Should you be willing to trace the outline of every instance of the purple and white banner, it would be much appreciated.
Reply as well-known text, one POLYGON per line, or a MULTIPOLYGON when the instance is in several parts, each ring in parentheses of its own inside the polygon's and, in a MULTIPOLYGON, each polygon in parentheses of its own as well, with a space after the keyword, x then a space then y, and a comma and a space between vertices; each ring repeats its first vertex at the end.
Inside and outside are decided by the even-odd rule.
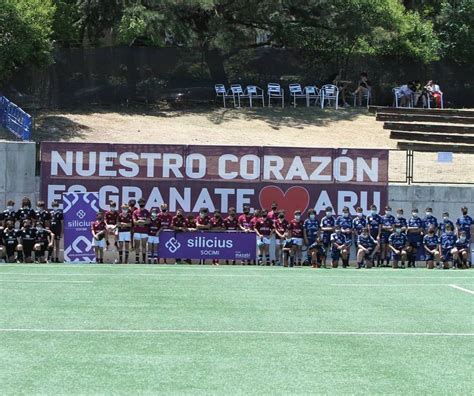
POLYGON ((64 210, 64 261, 77 263, 92 262, 95 260, 95 256, 91 228, 91 224, 95 221, 97 212, 99 211, 98 204, 98 193, 94 193, 90 192, 86 193, 72 192, 74 193, 66 193, 62 195, 64 210))
POLYGON ((160 258, 204 259, 252 260, 256 258, 256 233, 228 232, 221 232, 203 231, 185 232, 163 231, 160 235, 159 253, 160 258))

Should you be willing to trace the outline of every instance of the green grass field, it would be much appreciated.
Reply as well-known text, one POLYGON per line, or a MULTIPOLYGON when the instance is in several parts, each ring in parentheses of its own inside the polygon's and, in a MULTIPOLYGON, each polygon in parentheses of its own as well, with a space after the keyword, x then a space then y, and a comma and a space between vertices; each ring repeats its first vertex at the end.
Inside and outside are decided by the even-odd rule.
POLYGON ((255 394, 321 393, 332 394, 471 394, 474 384, 474 294, 474 271, 431 271, 420 269, 394 271, 386 269, 358 270, 351 269, 321 270, 229 266, 61 265, 0 265, 0 388, 2 394, 142 394, 146 393, 255 394))

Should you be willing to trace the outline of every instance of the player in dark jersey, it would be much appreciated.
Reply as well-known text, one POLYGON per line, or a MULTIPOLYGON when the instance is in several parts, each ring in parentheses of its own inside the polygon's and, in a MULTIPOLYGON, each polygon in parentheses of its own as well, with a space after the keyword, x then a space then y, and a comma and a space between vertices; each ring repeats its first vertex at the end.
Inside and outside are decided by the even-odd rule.
POLYGON ((99 212, 96 216, 96 220, 91 226, 92 235, 94 240, 94 244, 96 257, 96 263, 103 263, 103 257, 105 245, 105 241, 106 225, 103 218, 103 213, 99 212))
MULTIPOLYGON (((40 263, 44 263, 48 262, 46 258, 46 251, 53 246, 53 240, 54 236, 50 230, 46 229, 41 221, 36 222, 36 242, 34 246, 35 258, 36 262, 40 263)), ((47 258, 50 259, 50 257, 47 258)))
MULTIPOLYGON (((19 223, 19 227, 21 228, 26 220, 31 220, 31 221, 34 225, 36 221, 36 213, 34 209, 32 209, 30 200, 27 196, 22 199, 21 209, 16 212, 16 219, 19 223)), ((21 263, 23 260, 23 253, 22 251, 18 251, 18 259, 21 263)))
POLYGON ((446 211, 442 213, 442 219, 439 223, 439 235, 445 233, 446 229, 446 225, 449 224, 453 227, 451 228, 454 229, 454 223, 450 220, 449 215, 450 214, 446 211))
POLYGON ((282 209, 278 214, 277 218, 274 222, 275 246, 275 255, 276 265, 280 266, 282 261, 282 252, 281 248, 282 246, 282 242, 285 237, 285 233, 288 229, 289 224, 285 217, 285 213, 282 209))
POLYGON ((471 250, 472 238, 472 234, 474 231, 474 223, 472 218, 468 214, 468 208, 465 206, 461 208, 462 216, 457 219, 456 224, 456 235, 459 236, 461 231, 465 231, 466 235, 466 238, 469 242, 470 247, 469 248, 469 255, 468 262, 470 267, 472 264, 471 250))
POLYGON ((14 208, 15 204, 15 202, 11 200, 8 200, 6 208, 1 214, 0 228, 6 228, 6 222, 10 220, 15 226, 16 218, 17 220, 16 212, 14 208))
POLYGON ((461 231, 458 238, 455 243, 455 246, 453 250, 453 258, 454 262, 453 267, 456 266, 460 269, 467 269, 468 265, 467 261, 469 256, 469 252, 470 244, 468 238, 467 240, 467 235, 466 231, 461 231))
POLYGON ((370 234, 368 228, 363 228, 360 235, 358 236, 357 249, 357 269, 361 269, 363 265, 365 260, 365 268, 368 269, 373 266, 374 256, 378 249, 378 243, 370 234))
POLYGON ((439 232, 438 231, 438 222, 437 217, 433 216, 433 212, 431 207, 427 207, 425 211, 425 216, 422 220, 424 229, 424 233, 426 234, 431 226, 434 227, 435 233, 439 232))
POLYGON ((272 218, 267 216, 267 213, 265 209, 262 209, 261 213, 262 215, 255 225, 255 230, 257 237, 257 245, 259 253, 258 260, 258 265, 263 265, 263 259, 265 256, 265 265, 270 265, 270 254, 269 247, 270 249, 271 238, 274 233, 274 222, 272 218))
POLYGON ((122 210, 118 217, 117 223, 118 235, 118 241, 119 259, 118 263, 128 263, 129 255, 129 248, 131 240, 131 231, 133 223, 132 216, 129 209, 129 205, 123 204, 121 208, 122 210), (125 256, 125 260, 123 261, 124 256, 125 256))
POLYGON ((397 211, 396 217, 395 219, 394 228, 399 227, 401 230, 401 232, 406 234, 407 228, 407 221, 405 217, 404 216, 404 212, 402 208, 398 208, 397 211))
POLYGON ((308 218, 304 222, 303 226, 304 232, 304 242, 307 247, 307 253, 308 257, 311 261, 312 268, 321 267, 322 248, 321 239, 319 233, 319 222, 316 218, 316 213, 314 209, 310 209, 308 212, 308 218))
POLYGON ((51 220, 51 214, 46 208, 45 202, 41 200, 37 202, 37 207, 35 213, 35 217, 36 221, 41 221, 44 225, 49 224, 50 224, 51 220))
POLYGON ((21 248, 18 244, 18 248, 22 250, 23 254, 23 258, 25 263, 33 263, 33 252, 37 237, 37 228, 32 227, 31 220, 25 220, 23 227, 17 234, 21 245, 21 248))
POLYGON ((289 229, 284 233, 284 237, 281 242, 281 247, 284 267, 293 267, 294 265, 294 257, 296 246, 290 230, 289 229))
POLYGON ((324 252, 322 259, 323 265, 326 269, 326 257, 330 254, 331 246, 331 241, 330 239, 332 234, 335 230, 335 224, 336 220, 334 216, 333 217, 333 212, 332 207, 326 207, 325 212, 325 217, 323 217, 320 224, 320 228, 322 232, 322 240, 324 252))
POLYGON ((423 220, 419 217, 417 208, 413 208, 412 213, 412 217, 408 219, 407 226, 407 234, 409 245, 408 250, 408 267, 416 268, 416 261, 418 248, 422 245, 423 237, 423 220))
MULTIPOLYGON (((150 221, 148 227, 148 258, 147 262, 150 264, 159 264, 158 250, 159 240, 159 235, 162 229, 162 226, 157 208, 152 208, 150 212, 150 221)), ((182 211, 178 210, 178 213, 183 217, 182 211)))
POLYGON ((389 237, 393 234, 394 230, 395 218, 392 214, 392 210, 390 206, 386 206, 384 215, 382 217, 380 242, 381 250, 381 265, 384 266, 384 261, 386 261, 386 266, 390 266, 390 258, 391 254, 390 253, 392 250, 389 243, 389 237))
POLYGON ((361 207, 357 207, 356 210, 356 215, 353 220, 353 239, 355 240, 356 248, 356 252, 357 250, 357 246, 358 236, 362 233, 362 229, 367 227, 367 221, 366 217, 363 213, 363 209, 361 207))
POLYGON ((389 246, 392 252, 392 259, 393 257, 392 268, 398 268, 398 263, 401 259, 401 267, 404 268, 407 257, 407 250, 408 242, 406 234, 402 232, 401 226, 396 226, 394 231, 389 237, 389 246))
POLYGON ((238 219, 236 215, 236 210, 233 206, 228 209, 228 215, 224 220, 224 226, 227 232, 228 231, 235 231, 239 230, 239 224, 238 219))
POLYGON ((119 214, 117 210, 117 205, 112 199, 109 203, 109 210, 105 212, 104 217, 104 221, 106 225, 106 233, 105 238, 106 246, 106 250, 109 250, 110 244, 109 240, 112 236, 114 244, 118 251, 117 234, 117 228, 118 216, 119 214))
POLYGON ((377 262, 377 266, 381 266, 381 244, 382 220, 382 216, 378 212, 376 205, 372 204, 370 208, 370 213, 367 218, 367 227, 369 228, 369 232, 373 239, 377 241, 379 248, 377 252, 374 257, 376 258, 377 262))
POLYGON ((140 198, 138 201, 139 208, 134 211, 132 216, 133 220, 133 224, 135 247, 135 261, 137 264, 140 263, 140 250, 141 252, 141 256, 142 258, 141 263, 146 263, 147 259, 147 249, 148 231, 148 227, 150 220, 150 213, 145 207, 146 204, 144 199, 140 198))
POLYGON ((17 248, 19 243, 18 238, 18 230, 14 226, 14 222, 10 220, 6 221, 6 226, 3 230, 2 234, 3 242, 3 246, 5 246, 6 258, 6 263, 12 263, 16 262, 15 257, 15 253, 17 252, 17 248))
POLYGON ((349 263, 349 251, 352 241, 346 237, 342 230, 341 226, 336 225, 334 234, 333 232, 330 238, 332 246, 331 247, 331 251, 332 267, 337 269, 338 265, 339 259, 342 259, 342 264, 344 268, 348 267, 349 263))
POLYGON ((64 228, 63 219, 64 221, 63 212, 59 207, 59 200, 53 200, 51 204, 52 209, 50 211, 50 231, 54 234, 52 262, 60 263, 59 262, 60 241, 63 234, 64 228))
POLYGON ((455 234, 453 229, 448 225, 445 233, 441 235, 440 242, 440 251, 441 257, 443 264, 443 269, 449 269, 449 263, 453 261, 453 255, 457 238, 455 234))
POLYGON ((433 225, 428 228, 428 232, 423 238, 423 244, 425 252, 425 256, 426 264, 428 269, 434 269, 434 263, 436 260, 436 265, 439 266, 440 258, 440 241, 438 236, 435 231, 435 226, 433 225))

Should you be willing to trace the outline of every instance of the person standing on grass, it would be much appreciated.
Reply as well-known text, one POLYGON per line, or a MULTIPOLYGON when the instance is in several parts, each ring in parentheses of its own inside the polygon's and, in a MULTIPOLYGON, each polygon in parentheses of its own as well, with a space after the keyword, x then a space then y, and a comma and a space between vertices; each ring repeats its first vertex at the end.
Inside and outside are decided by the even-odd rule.
POLYGON ((150 213, 145 207, 145 200, 141 197, 138 202, 139 208, 135 210, 132 216, 133 220, 134 231, 135 253, 135 263, 146 263, 147 257, 147 248, 148 232, 148 228, 150 221, 150 213), (140 250, 142 259, 140 262, 140 250))
POLYGON ((59 200, 53 200, 51 204, 52 209, 50 211, 50 218, 51 216, 50 225, 50 229, 54 235, 53 246, 54 251, 52 259, 52 263, 53 262, 59 263, 60 242, 62 238, 64 230, 64 226, 63 222, 64 218, 62 209, 59 208, 59 200))
MULTIPOLYGON (((171 229, 176 232, 181 232, 186 231, 186 218, 185 218, 183 209, 178 209, 175 216, 172 218, 171 225, 171 229)), ((175 262, 179 264, 182 262, 181 258, 175 258, 175 262)))
MULTIPOLYGON (((172 229, 172 221, 173 217, 169 212, 168 206, 165 202, 160 205, 160 212, 158 216, 161 224, 162 230, 168 230, 172 229)), ((165 258, 164 257, 163 262, 165 265, 167 262, 165 258)))
POLYGON ((335 230, 330 239, 332 244, 331 251, 332 267, 337 269, 338 265, 339 259, 342 259, 342 264, 343 268, 347 268, 349 264, 349 251, 351 244, 351 240, 348 240, 342 230, 341 226, 336 225, 335 230))
MULTIPOLYGON (((224 220, 224 227, 227 232, 235 232, 239 230, 239 226, 238 219, 236 215, 236 210, 233 206, 228 209, 228 215, 224 220)), ((232 265, 235 265, 235 260, 232 260, 232 265)), ((229 265, 229 260, 226 260, 225 263, 229 265)))
POLYGON ((262 208, 262 217, 257 222, 255 226, 255 231, 257 236, 258 242, 257 244, 259 249, 258 265, 263 265, 263 259, 265 256, 265 265, 270 265, 270 252, 269 250, 272 236, 274 235, 274 222, 272 218, 268 216, 266 210, 262 208))
POLYGON ((392 214, 392 210, 390 206, 386 206, 384 215, 382 217, 381 228, 382 226, 381 235, 381 241, 380 239, 381 247, 381 262, 383 267, 385 260, 388 267, 390 264, 390 258, 391 254, 390 254, 392 250, 389 244, 389 239, 394 231, 395 218, 392 214))
POLYGON ((461 208, 462 216, 457 219, 456 224, 456 233, 459 237, 462 231, 464 231, 466 235, 466 238, 469 243, 469 255, 468 262, 470 267, 472 264, 471 249, 472 239, 472 235, 474 232, 474 223, 472 218, 468 214, 468 208, 465 206, 461 208))
MULTIPOLYGON (((214 216, 210 218, 210 230, 215 231, 225 231, 224 221, 220 210, 216 209, 214 212, 214 216)), ((213 259, 212 264, 215 265, 219 265, 219 259, 217 258, 218 259, 213 259)))
POLYGON ((389 236, 388 241, 388 246, 392 252, 393 260, 392 264, 392 268, 397 269, 398 267, 398 263, 401 259, 401 268, 405 268, 405 264, 407 257, 407 250, 408 242, 406 234, 402 232, 401 228, 398 224, 395 228, 393 233, 389 236))
MULTIPOLYGON (((201 207, 198 215, 196 218, 196 229, 199 231, 204 231, 209 230, 211 226, 210 221, 209 212, 207 208, 203 207, 201 207)), ((199 264, 204 265, 205 263, 205 259, 200 259, 199 264)))
MULTIPOLYGON (((344 234, 345 238, 348 243, 352 244, 353 224, 353 220, 350 214, 349 208, 346 206, 344 207, 343 208, 343 214, 336 219, 336 226, 340 227, 343 234, 344 234)), ((350 249, 348 252, 347 265, 348 265, 350 253, 350 249)))
POLYGON ((295 258, 294 258, 296 247, 291 231, 289 229, 284 233, 284 237, 281 242, 281 247, 283 259, 283 263, 284 267, 293 267, 295 262, 295 258))
POLYGON ((401 232, 404 233, 406 233, 407 229, 407 221, 405 217, 404 216, 404 212, 402 208, 398 208, 397 211, 397 212, 394 225, 393 226, 394 228, 398 227, 401 228, 401 232))
POLYGON ((26 263, 33 263, 33 256, 32 258, 35 242, 36 244, 37 234, 36 228, 32 227, 31 220, 25 220, 23 227, 18 233, 19 242, 18 249, 22 251, 25 264, 26 263))
MULTIPOLYGON (((134 199, 130 199, 128 202, 129 212, 131 215, 133 220, 133 214, 136 209, 137 209, 136 204, 136 200, 134 199)), ((131 232, 131 236, 130 249, 133 250, 135 249, 134 238, 134 229, 132 226, 131 232)))
POLYGON ((382 217, 378 213, 377 206, 373 203, 370 208, 370 214, 367 218, 367 225, 369 229, 369 232, 373 239, 377 241, 379 248, 375 254, 373 258, 377 257, 377 266, 381 266, 381 259, 380 246, 382 227, 382 217))
MULTIPOLYGON (((252 227, 252 219, 253 217, 250 212, 250 208, 248 205, 244 205, 243 210, 243 214, 240 215, 238 219, 239 227, 239 229, 243 232, 254 232, 253 228, 252 227)), ((247 262, 241 261, 242 265, 246 263, 250 266, 250 260, 245 261, 247 262)))
POLYGON ((455 243, 455 248, 454 246, 453 253, 454 265, 461 269, 467 269, 468 265, 467 261, 469 256, 469 252, 470 244, 467 238, 467 235, 465 231, 461 231, 458 238, 455 243))
MULTIPOLYGON (((279 256, 279 246, 277 243, 277 236, 275 232, 271 235, 270 250, 273 250, 274 255, 275 259, 271 261, 274 266, 276 261, 279 256)), ((268 212, 267 217, 269 217, 272 221, 275 226, 275 222, 278 218, 279 213, 278 208, 278 204, 275 200, 271 204, 271 210, 268 212)))
POLYGON ((423 238, 423 247, 424 245, 426 264, 428 269, 434 269, 434 263, 436 260, 436 266, 439 267, 440 263, 440 240, 438 236, 435 231, 435 227, 433 225, 428 228, 428 232, 423 238))
POLYGON ((310 209, 308 212, 308 218, 304 222, 303 226, 303 230, 304 242, 307 247, 308 258, 306 258, 311 261, 312 268, 316 268, 319 263, 321 256, 321 249, 319 231, 319 222, 316 218, 316 213, 314 209, 310 209))
POLYGON ((18 235, 19 231, 14 227, 14 222, 10 220, 6 221, 6 226, 3 230, 2 235, 2 243, 4 247, 5 245, 6 261, 8 263, 12 263, 16 262, 15 257, 15 253, 17 253, 17 248, 19 244, 19 240, 18 235))
POLYGON ((130 213, 129 206, 124 203, 121 208, 122 210, 118 217, 117 223, 118 231, 118 242, 119 258, 118 263, 123 263, 127 264, 129 259, 129 248, 131 240, 131 233, 133 222, 132 218, 132 214, 130 213), (125 259, 123 262, 123 257, 125 259))
POLYGON ((96 216, 96 221, 92 223, 91 229, 93 238, 96 258, 96 263, 104 263, 103 258, 105 245, 105 241, 106 225, 104 221, 102 212, 98 212, 96 216))
POLYGON ((365 268, 368 269, 373 266, 374 258, 374 254, 377 253, 378 247, 378 243, 370 234, 368 228, 363 228, 361 234, 359 235, 357 245, 358 245, 357 256, 357 269, 361 269, 363 265, 365 260, 365 268))
POLYGON ((304 239, 304 221, 302 220, 301 211, 296 209, 294 213, 294 218, 290 221, 288 229, 291 233, 293 239, 294 245, 294 252, 296 260, 298 266, 301 266, 302 262, 302 250, 304 239))
MULTIPOLYGON (((35 210, 31 206, 31 200, 27 197, 23 197, 22 202, 21 209, 16 212, 16 219, 19 223, 19 228, 21 228, 26 220, 31 220, 32 224, 36 224, 37 219, 35 210)), ((23 260, 23 251, 18 251, 17 257, 20 262, 24 261, 23 260)))
POLYGON ((448 225, 446 228, 446 232, 441 236, 440 243, 440 255, 442 259, 443 263, 443 269, 449 269, 449 262, 453 262, 453 254, 455 250, 456 239, 457 239, 453 229, 448 225))
POLYGON ((277 218, 274 222, 275 246, 275 264, 280 266, 282 261, 282 252, 281 248, 285 233, 288 229, 289 223, 285 218, 285 214, 284 210, 280 210, 277 218))
POLYGON ((104 221, 106 225, 106 234, 105 238, 106 246, 106 250, 109 250, 110 241, 109 243, 109 237, 112 236, 114 242, 114 246, 118 249, 118 246, 116 236, 118 216, 117 207, 115 202, 111 200, 109 203, 109 210, 105 212, 104 217, 104 221))
POLYGON ((333 217, 333 212, 332 207, 327 206, 325 210, 325 217, 323 217, 321 221, 320 228, 322 232, 322 240, 324 252, 322 261, 325 268, 326 268, 326 259, 330 253, 331 247, 331 236, 335 229, 335 224, 336 220, 334 216, 333 217))
POLYGON ((152 208, 150 212, 150 220, 148 228, 148 253, 147 264, 158 264, 159 259, 158 255, 159 235, 161 231, 162 227, 157 208, 152 208))
POLYGON ((407 226, 407 235, 409 244, 408 253, 408 268, 413 267, 415 269, 418 250, 421 246, 423 239, 423 222, 419 215, 417 208, 413 208, 412 213, 412 217, 408 219, 407 226))

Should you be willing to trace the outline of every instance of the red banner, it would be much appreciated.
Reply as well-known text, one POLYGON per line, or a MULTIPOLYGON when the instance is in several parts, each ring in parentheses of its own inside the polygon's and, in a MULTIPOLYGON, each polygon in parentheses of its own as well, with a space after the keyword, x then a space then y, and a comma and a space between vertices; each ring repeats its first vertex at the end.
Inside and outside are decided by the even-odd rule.
POLYGON ((236 146, 190 146, 184 145, 68 143, 46 142, 41 145, 41 197, 50 204, 53 199, 61 199, 62 192, 99 192, 99 206, 106 210, 108 200, 112 199, 120 204, 132 199, 145 198, 148 208, 158 206, 163 202, 168 203, 171 213, 180 207, 186 212, 197 212, 201 206, 210 210, 219 209, 224 213, 233 205, 240 213, 244 204, 250 204, 252 208, 269 207, 273 200, 290 215, 296 208, 303 211, 313 208, 319 213, 327 206, 332 206, 340 214, 343 206, 348 206, 353 214, 358 205, 366 211, 374 202, 379 208, 387 203, 388 177, 388 150, 378 149, 348 149, 236 146))

